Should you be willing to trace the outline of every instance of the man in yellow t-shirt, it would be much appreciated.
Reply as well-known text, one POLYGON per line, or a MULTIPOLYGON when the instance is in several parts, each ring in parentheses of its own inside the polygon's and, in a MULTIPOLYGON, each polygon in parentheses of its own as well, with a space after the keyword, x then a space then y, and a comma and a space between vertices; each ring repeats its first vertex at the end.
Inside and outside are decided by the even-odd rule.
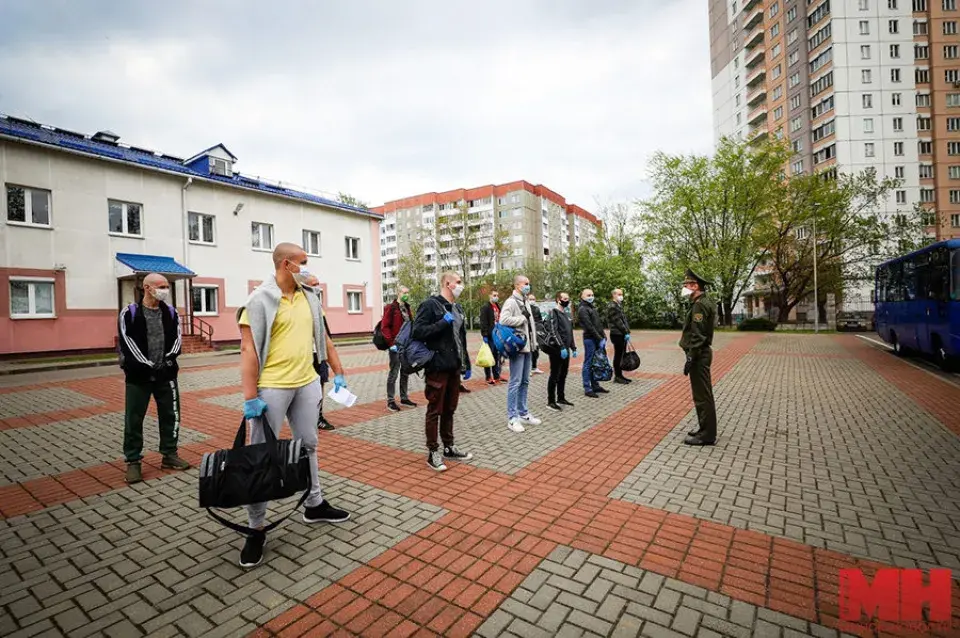
MULTIPOLYGON (((275 278, 264 282, 249 297, 238 317, 241 336, 241 384, 244 396, 244 415, 251 423, 250 444, 263 442, 265 438, 263 427, 269 426, 278 436, 286 416, 295 439, 300 439, 309 456, 312 476, 312 483, 303 516, 304 523, 341 522, 349 519, 349 513, 334 507, 323 498, 319 482, 316 448, 318 443, 317 422, 322 394, 320 379, 313 365, 314 350, 320 362, 326 361, 336 375, 334 382, 337 388, 346 386, 340 361, 323 321, 323 312, 318 296, 304 291, 303 286, 311 276, 307 268, 307 255, 301 247, 288 243, 280 243, 273 252, 275 278)), ((248 535, 240 557, 240 567, 254 567, 262 561, 265 533, 248 535)), ((265 527, 266 502, 247 506, 250 529, 261 530, 265 527)))

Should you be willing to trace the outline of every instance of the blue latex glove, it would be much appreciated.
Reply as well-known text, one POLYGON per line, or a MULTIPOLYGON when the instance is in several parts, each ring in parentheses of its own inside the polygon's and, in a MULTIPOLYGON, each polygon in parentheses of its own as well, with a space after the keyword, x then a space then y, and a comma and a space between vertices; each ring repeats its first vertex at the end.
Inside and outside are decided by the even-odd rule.
POLYGON ((250 419, 262 417, 267 408, 267 403, 258 397, 253 399, 247 400, 244 403, 244 419, 250 419))
POLYGON ((463 376, 464 380, 470 380, 470 379, 472 375, 472 370, 468 370, 464 372, 463 376))
POLYGON ((573 350, 573 355, 572 353, 573 358, 577 358, 578 356, 578 352, 575 348, 575 350, 573 350))
POLYGON ((455 320, 455 318, 453 314, 449 312, 446 312, 442 318, 450 324, 452 324, 455 320))
POLYGON ((339 392, 340 388, 346 388, 347 384, 343 375, 341 374, 337 374, 334 379, 335 392, 339 392))
POLYGON ((599 349, 604 350, 606 345, 606 339, 602 339, 599 344, 599 349))
POLYGON ((631 338, 630 334, 626 334, 628 335, 625 335, 625 342, 629 342, 631 338))
POLYGON ((567 359, 568 357, 568 350, 564 348, 565 349, 562 349, 560 353, 561 359, 567 359))
POLYGON ((398 348, 395 344, 388 349, 392 352, 397 352, 398 350, 398 348))
POLYGON ((488 338, 484 337, 483 338, 483 343, 488 344, 489 344, 488 338))

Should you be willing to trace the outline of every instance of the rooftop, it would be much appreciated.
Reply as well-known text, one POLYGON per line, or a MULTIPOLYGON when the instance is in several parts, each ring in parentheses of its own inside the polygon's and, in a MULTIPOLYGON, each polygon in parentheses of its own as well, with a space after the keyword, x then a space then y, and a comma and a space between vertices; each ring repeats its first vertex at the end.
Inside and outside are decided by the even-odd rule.
POLYGON ((7 139, 46 147, 62 151, 126 164, 143 169, 181 175, 228 186, 301 201, 375 218, 383 216, 378 212, 343 203, 322 195, 310 192, 300 187, 290 189, 282 183, 244 175, 214 167, 212 162, 197 161, 221 155, 213 153, 221 148, 234 162, 237 158, 221 144, 214 145, 187 160, 171 155, 120 143, 117 134, 102 130, 92 135, 87 135, 6 115, 0 114, 0 140, 7 139))

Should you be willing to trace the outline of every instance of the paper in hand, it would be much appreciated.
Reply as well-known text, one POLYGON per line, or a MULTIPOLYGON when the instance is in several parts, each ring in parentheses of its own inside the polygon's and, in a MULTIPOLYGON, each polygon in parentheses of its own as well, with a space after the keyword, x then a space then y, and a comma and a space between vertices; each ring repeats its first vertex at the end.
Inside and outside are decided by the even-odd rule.
POLYGON ((327 397, 348 408, 353 406, 357 400, 358 397, 345 388, 341 388, 337 391, 336 388, 329 390, 327 397))

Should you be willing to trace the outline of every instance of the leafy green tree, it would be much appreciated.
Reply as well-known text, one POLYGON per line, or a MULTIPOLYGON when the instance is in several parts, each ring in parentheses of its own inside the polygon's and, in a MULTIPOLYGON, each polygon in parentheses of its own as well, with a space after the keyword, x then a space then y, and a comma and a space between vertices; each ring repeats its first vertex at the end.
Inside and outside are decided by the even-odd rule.
MULTIPOLYGON (((397 287, 405 286, 410 290, 411 306, 417 305, 433 294, 437 287, 435 279, 429 272, 425 256, 423 242, 416 241, 411 243, 408 250, 399 257, 396 271, 397 287)), ((390 294, 397 293, 395 288, 390 294)))
POLYGON ((714 282, 722 322, 728 325, 732 324, 732 311, 743 293, 751 285, 752 277, 771 239, 769 221, 772 205, 779 195, 783 167, 790 157, 790 150, 785 144, 773 143, 751 146, 722 138, 713 156, 656 154, 650 164, 654 194, 649 200, 642 202, 640 218, 645 244, 653 248, 662 275, 669 281, 676 281, 686 267, 692 267, 714 282))
POLYGON ((338 192, 337 199, 338 202, 347 205, 369 210, 370 208, 369 204, 352 195, 341 191, 342 192, 338 192))

